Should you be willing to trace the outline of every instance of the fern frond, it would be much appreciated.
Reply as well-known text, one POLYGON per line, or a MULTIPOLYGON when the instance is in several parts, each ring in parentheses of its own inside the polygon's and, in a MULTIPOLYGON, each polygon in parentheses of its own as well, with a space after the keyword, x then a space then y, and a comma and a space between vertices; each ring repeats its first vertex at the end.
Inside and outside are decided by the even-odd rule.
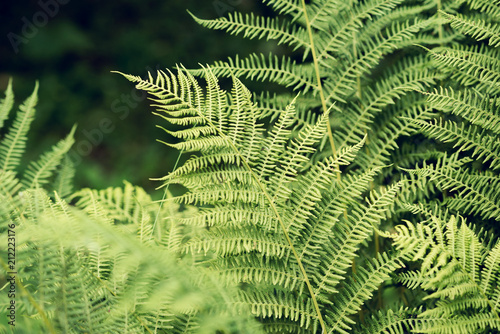
MULTIPOLYGON (((88 333, 121 333, 125 330, 132 333, 149 332, 168 332, 179 319, 186 315, 191 315, 199 330, 208 332, 233 330, 244 333, 258 333, 260 329, 254 322, 235 316, 229 296, 234 294, 230 285, 222 286, 216 275, 201 267, 194 270, 189 263, 178 259, 177 255, 160 246, 154 248, 141 242, 132 234, 97 217, 93 218, 70 206, 58 197, 54 203, 42 190, 24 192, 30 204, 25 211, 26 224, 16 227, 20 233, 18 239, 18 253, 19 267, 31 268, 29 272, 18 273, 34 298, 28 300, 23 294, 17 302, 25 307, 30 317, 46 316, 57 330, 71 332, 78 327, 88 333), (37 311, 30 308, 30 303, 35 301, 44 306, 37 311), (155 266, 148 265, 153 258, 155 266), (69 275, 59 275, 65 271, 69 275)), ((247 310, 241 304, 239 310, 248 314, 247 310)))
MULTIPOLYGON (((331 294, 337 291, 361 244, 366 241, 393 205, 400 183, 370 194, 367 206, 355 203, 379 169, 372 169, 356 178, 346 177, 345 184, 334 180, 339 167, 350 164, 364 143, 344 147, 333 157, 311 162, 310 158, 324 135, 327 115, 320 116, 315 124, 304 124, 292 132, 296 122, 293 103, 280 113, 269 131, 260 131, 255 107, 247 90, 236 80, 223 111, 218 111, 206 105, 215 105, 206 96, 219 96, 219 89, 211 69, 206 69, 205 77, 208 92, 204 93, 190 73, 179 72, 177 76, 160 72, 155 80, 151 75, 147 80, 127 75, 138 87, 152 93, 158 112, 180 121, 184 118, 198 117, 198 123, 186 122, 188 128, 176 130, 186 149, 193 141, 202 155, 189 158, 186 164, 162 179, 166 183, 177 182, 187 187, 189 192, 173 199, 178 202, 203 205, 199 213, 178 221, 193 226, 210 226, 182 246, 184 252, 207 256, 212 267, 217 269, 225 280, 249 283, 240 302, 253 308, 255 314, 264 321, 286 319, 299 324, 304 329, 322 325, 322 312, 331 294), (260 297, 262 287, 274 291, 279 285, 284 297, 272 301, 260 297), (343 209, 347 209, 346 227, 336 224, 343 209), (296 301, 304 299, 299 305, 308 304, 306 308, 294 309, 296 301), (272 313, 267 306, 273 303, 279 303, 272 313), (315 271, 316 267, 323 268, 319 277, 315 271), (295 291, 309 291, 298 296, 295 291), (333 196, 326 195, 333 190, 333 196)), ((338 311, 347 316, 339 318, 338 327, 345 328, 350 323, 349 315, 368 299, 375 287, 388 277, 379 270, 367 275, 361 293, 345 296, 346 305, 340 305, 338 311)), ((400 265, 401 254, 394 257, 384 255, 376 266, 393 269, 400 265)))
POLYGON ((407 307, 401 307, 398 309, 389 309, 385 311, 379 311, 372 316, 371 318, 366 320, 366 326, 356 328, 356 332, 369 334, 370 333, 386 333, 391 334, 402 333, 414 330, 415 326, 414 327, 415 320, 410 318, 420 311, 415 309, 410 309, 407 307))
POLYGON ((500 1, 498 0, 468 0, 466 1, 472 10, 479 10, 480 12, 488 14, 493 20, 498 20, 500 17, 500 1))
MULTIPOLYGON (((338 69, 336 74, 332 75, 330 79, 325 81, 325 88, 327 93, 325 97, 327 101, 335 100, 344 101, 345 97, 352 93, 352 89, 356 86, 356 79, 364 74, 378 63, 383 56, 397 48, 397 43, 406 39, 410 40, 418 31, 430 25, 433 22, 429 20, 425 21, 415 20, 402 23, 395 23, 384 33, 384 37, 377 36, 376 39, 364 45, 362 50, 357 51, 363 55, 358 58, 354 57, 350 57, 352 60, 344 67, 338 69)), ((325 56, 320 54, 319 57, 325 56)))
POLYGON ((426 177, 442 189, 455 192, 455 195, 445 199, 445 201, 450 209, 458 210, 478 214, 485 218, 489 218, 500 219, 500 187, 496 185, 500 183, 500 178, 495 175, 482 175, 478 173, 473 173, 468 169, 459 167, 465 162, 470 162, 470 159, 465 158, 460 161, 454 161, 453 156, 449 158, 445 156, 434 165, 423 166, 423 167, 410 172, 426 177))
POLYGON ((404 266, 401 260, 407 260, 412 254, 411 248, 407 248, 402 252, 398 254, 380 254, 364 267, 360 268, 359 273, 349 280, 346 284, 345 288, 336 297, 338 302, 332 306, 328 313, 332 312, 329 318, 331 322, 331 326, 328 333, 346 333, 353 328, 351 327, 355 322, 349 316, 358 312, 363 300, 367 300, 383 281, 388 280, 394 271, 404 266))
POLYGON ((493 170, 500 168, 500 140, 498 137, 489 135, 486 131, 472 125, 463 124, 460 126, 455 122, 451 121, 435 120, 427 122, 416 119, 410 121, 420 127, 421 131, 430 137, 442 141, 443 143, 454 142, 454 147, 458 147, 460 151, 466 151, 471 150, 471 156, 489 163, 493 170))
POLYGON ((73 178, 75 173, 75 169, 73 163, 70 158, 66 155, 63 160, 59 169, 57 172, 57 175, 53 185, 53 189, 57 192, 60 197, 65 198, 69 197, 72 193, 73 189, 73 178))
POLYGON ((426 299, 438 299, 434 306, 421 313, 416 321, 418 331, 433 333, 468 333, 480 330, 500 330, 500 309, 497 303, 495 294, 490 288, 492 282, 497 282, 500 272, 497 260, 499 254, 498 239, 495 246, 491 248, 480 240, 474 231, 468 227, 463 218, 452 216, 446 222, 432 215, 430 222, 418 224, 415 228, 411 225, 397 227, 398 233, 393 237, 398 248, 404 248, 409 244, 418 245, 419 249, 415 258, 422 260, 422 266, 420 271, 412 272, 402 276, 401 280, 409 283, 412 288, 419 286, 431 292, 426 299), (467 310, 474 311, 470 314, 467 310))
POLYGON ((37 101, 38 83, 36 83, 34 90, 30 97, 19 107, 20 111, 18 112, 14 121, 9 131, 2 140, 0 144, 0 169, 7 171, 15 170, 18 165, 19 165, 21 156, 24 152, 27 138, 27 133, 29 129, 30 125, 34 118, 35 108, 37 101))
POLYGON ((355 164, 363 168, 369 168, 372 166, 389 164, 397 161, 394 157, 395 151, 399 148, 398 139, 404 136, 409 136, 417 132, 415 125, 410 120, 417 119, 426 118, 425 100, 420 98, 417 95, 411 94, 408 97, 399 99, 394 106, 384 110, 384 113, 378 118, 378 122, 371 128, 369 134, 370 140, 363 151, 359 155, 355 162, 355 164))
POLYGON ((242 13, 229 13, 228 16, 212 20, 202 20, 190 13, 197 23, 210 29, 219 30, 224 30, 231 34, 237 35, 242 33, 244 38, 253 39, 277 40, 278 44, 285 44, 291 46, 295 49, 302 47, 306 49, 309 45, 307 39, 307 34, 305 30, 289 23, 285 21, 280 22, 278 18, 261 17, 250 14, 243 15, 242 13))
POLYGON ((396 67, 399 71, 379 82, 375 83, 374 88, 367 87, 364 91, 364 103, 357 105, 352 105, 346 114, 343 122, 347 131, 342 129, 337 130, 334 137, 339 144, 339 147, 350 144, 361 136, 362 137, 370 129, 376 115, 381 112, 383 108, 394 103, 413 90, 421 90, 430 85, 434 84, 439 77, 437 73, 426 70, 415 71, 414 66, 423 66, 422 59, 415 59, 415 62, 410 62, 396 67), (358 126, 350 126, 355 123, 358 126))
POLYGON ((0 102, 0 129, 2 129, 4 124, 4 122, 7 118, 13 106, 14 102, 14 94, 12 88, 12 79, 9 79, 9 80, 6 91, 5 92, 5 98, 1 99, 0 102))
POLYGON ((464 47, 460 48, 447 48, 428 51, 434 60, 436 65, 446 73, 451 73, 451 78, 455 80, 459 83, 465 86, 470 86, 475 85, 477 90, 493 95, 500 93, 500 71, 498 71, 500 64, 500 60, 499 51, 481 47, 464 47))
MULTIPOLYGON (((396 193, 401 186, 400 183, 392 186, 388 189, 380 194, 374 191, 370 194, 367 207, 361 203, 356 203, 346 219, 340 224, 335 225, 333 231, 336 238, 330 237, 330 242, 324 246, 324 252, 321 269, 315 276, 315 281, 317 285, 315 292, 319 297, 324 290, 330 293, 337 293, 337 284, 343 279, 347 270, 351 265, 353 260, 356 256, 356 252, 360 246, 372 233, 379 223, 384 217, 384 212, 389 210, 393 204, 396 193)), ((356 303, 361 302, 358 299, 356 303)))
POLYGON ((380 170, 380 168, 375 168, 358 175, 345 175, 341 183, 336 186, 331 193, 323 198, 321 203, 316 206, 313 214, 314 218, 310 220, 303 230, 300 239, 299 253, 302 259, 307 265, 312 274, 322 262, 323 251, 319 251, 330 243, 330 233, 335 227, 344 211, 352 205, 352 202, 361 200, 361 196, 367 188, 369 184, 380 170))
POLYGON ((12 171, 6 171, 0 170, 0 186, 1 192, 0 192, 3 196, 7 196, 11 197, 15 195, 20 190, 22 186, 19 181, 16 177, 16 173, 12 171))
POLYGON ((345 10, 340 15, 338 6, 332 6, 330 12, 321 12, 322 15, 336 18, 330 23, 330 29, 335 32, 324 36, 318 35, 318 51, 320 59, 325 56, 327 52, 337 52, 343 48, 352 38, 352 34, 360 29, 365 21, 377 17, 385 15, 405 0, 376 0, 364 3, 360 3, 350 8, 346 6, 345 10))
POLYGON ((284 14, 294 14, 295 18, 301 14, 303 10, 302 9, 301 0, 263 0, 263 4, 264 3, 274 9, 277 13, 284 14))
MULTIPOLYGON (((294 61, 289 58, 284 56, 280 58, 271 54, 267 57, 263 54, 251 54, 245 58, 241 58, 237 55, 234 59, 230 57, 227 62, 219 61, 209 67, 215 76, 220 77, 228 77, 233 76, 252 79, 252 80, 273 82, 297 89, 301 89, 306 92, 315 89, 315 85, 313 84, 314 70, 310 65, 299 65, 294 61)), ((202 70, 191 70, 192 75, 202 76, 202 70)))
POLYGON ((497 107, 498 103, 498 98, 480 94, 470 89, 466 89, 459 91, 455 91, 452 87, 446 88, 441 87, 431 92, 424 92, 423 94, 427 95, 427 101, 433 108, 465 118, 472 124, 480 126, 485 129, 500 134, 500 113, 497 107))
POLYGON ((76 206, 84 210, 89 210, 93 211, 92 207, 99 204, 104 212, 104 216, 116 222, 132 224, 140 226, 143 218, 143 212, 154 211, 157 207, 152 201, 149 195, 140 187, 134 186, 127 182, 124 182, 124 188, 115 188, 111 187, 103 190, 83 189, 73 194, 70 199, 77 199, 76 206))
POLYGON ((452 27, 460 31, 464 34, 469 35, 475 39, 479 41, 485 39, 489 39, 488 44, 494 47, 500 46, 500 27, 496 24, 492 23, 488 23, 480 18, 480 16, 471 17, 467 17, 459 14, 453 15, 440 11, 438 12, 449 21, 451 26, 452 27))
POLYGON ((51 152, 44 153, 39 159, 40 160, 31 163, 28 167, 24 175, 22 182, 23 186, 27 189, 40 187, 49 182, 49 179, 60 164, 65 155, 74 143, 74 133, 77 127, 73 127, 67 137, 55 145, 53 147, 51 152))

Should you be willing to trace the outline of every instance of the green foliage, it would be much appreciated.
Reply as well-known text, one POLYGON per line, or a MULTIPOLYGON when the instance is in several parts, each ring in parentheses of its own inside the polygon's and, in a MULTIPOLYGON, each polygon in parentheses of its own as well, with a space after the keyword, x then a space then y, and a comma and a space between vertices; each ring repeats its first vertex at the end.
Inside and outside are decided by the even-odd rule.
MULTIPOLYGON (((61 178, 63 173, 71 179, 71 175, 75 172, 68 163, 66 169, 59 169, 60 163, 65 157, 74 142, 73 136, 75 131, 75 126, 71 131, 67 138, 54 145, 51 152, 47 152, 41 155, 38 161, 31 162, 25 171, 21 181, 20 182, 16 174, 21 162, 21 158, 26 148, 27 134, 35 115, 35 108, 37 101, 38 82, 33 92, 29 98, 21 105, 12 124, 0 142, 0 177, 3 181, 3 189, 2 196, 12 196, 19 190, 23 190, 44 187, 52 189, 55 182, 61 178)), ((8 87, 5 93, 5 98, 0 101, 0 132, 3 130, 4 121, 8 118, 10 112, 14 104, 14 95, 12 89, 12 83, 10 80, 8 87)), ((68 193, 68 187, 72 180, 66 180, 67 186, 59 186, 63 195, 68 193)))
POLYGON ((234 302, 238 306, 246 306, 270 328, 277 328, 276 323, 292 328, 298 326, 315 332, 319 326, 332 332, 348 330, 352 322, 350 318, 392 272, 403 265, 401 261, 412 254, 411 248, 389 254, 385 253, 373 259, 342 287, 343 282, 360 246, 372 233, 393 203, 400 184, 396 184, 383 191, 370 193, 366 205, 358 200, 378 170, 370 170, 364 174, 340 183, 335 177, 339 167, 349 164, 362 146, 363 142, 339 150, 335 158, 330 156, 309 166, 309 159, 326 130, 326 114, 314 124, 300 127, 291 140, 291 130, 294 126, 294 101, 286 108, 268 131, 262 131, 262 124, 257 123, 259 110, 253 102, 251 95, 238 79, 234 79, 230 97, 219 88, 216 78, 208 68, 204 75, 207 87, 205 93, 191 73, 179 70, 177 75, 161 72, 147 80, 128 75, 124 75, 139 88, 151 94, 159 115, 173 124, 181 125, 182 129, 166 132, 183 141, 171 145, 185 152, 200 152, 201 156, 193 156, 181 167, 162 179, 167 184, 178 183, 189 189, 187 193, 174 199, 178 202, 203 206, 198 214, 185 220, 185 224, 210 228, 182 246, 190 253, 206 255, 212 253, 211 266, 222 274, 227 282, 236 282, 247 285, 234 302), (329 299, 334 294, 338 302, 332 305, 329 299))
MULTIPOLYGON (((430 293, 424 298, 428 300, 437 299, 434 305, 418 315, 419 320, 415 329, 417 332, 434 333, 473 333, 479 330, 500 330, 500 289, 498 285, 500 278, 500 241, 482 233, 478 235, 467 225, 465 218, 446 215, 439 217, 424 212, 430 219, 415 226, 411 224, 398 226, 398 234, 394 238, 394 245, 398 248, 405 248, 417 245, 418 250, 413 260, 419 260, 422 264, 419 270, 412 271, 401 275, 399 279, 411 288, 421 287, 430 293)), ((415 212, 422 211, 422 207, 412 206, 415 212)))
MULTIPOLYGON (((0 300, 2 311, 6 309, 12 299, 16 302, 16 332, 47 333, 170 333, 173 329, 184 332, 212 333, 216 331, 246 333, 257 333, 260 327, 249 317, 236 314, 226 301, 236 293, 234 284, 221 285, 219 276, 204 265, 192 266, 203 259, 181 255, 181 244, 197 230, 180 225, 179 218, 193 213, 193 208, 187 208, 180 212, 178 204, 163 205, 153 201, 142 188, 126 183, 123 188, 110 188, 101 191, 85 189, 72 193, 71 179, 74 172, 71 161, 65 154, 72 144, 73 129, 68 137, 55 145, 53 151, 44 154, 39 160, 30 164, 21 183, 13 170, 2 169, 0 173, 0 234, 3 240, 9 240, 9 254, 15 244, 15 260, 8 257, 6 248, 2 248, 0 262, 2 266, 1 285, 5 289, 12 272, 17 270, 15 298, 7 298, 7 293, 2 293, 0 300), (48 184, 49 179, 53 179, 53 195, 41 187, 48 184)), ((16 167, 23 152, 28 126, 20 120, 29 120, 33 117, 36 92, 22 105, 10 130, 0 144, 4 152, 16 152, 2 156, 3 166, 16 167)), ((10 84, 0 108, 6 115, 14 103, 10 84)), ((1 321, 0 332, 10 332, 8 323, 1 321)))
MULTIPOLYGON (((272 39, 290 50, 290 55, 240 55, 196 70, 157 71, 146 78, 126 74, 122 75, 148 94, 167 137, 164 144, 190 156, 166 176, 157 179, 166 188, 162 201, 154 201, 144 190, 129 183, 117 188, 72 190, 73 165, 65 155, 72 143, 72 134, 28 167, 21 182, 15 177, 36 103, 36 91, 22 106, 0 146, 0 195, 1 237, 15 224, 17 240, 20 327, 30 332, 141 333, 274 333, 407 333, 486 333, 500 330, 500 253, 499 104, 498 1, 412 1, 398 0, 334 1, 263 0, 277 14, 271 18, 237 12, 215 20, 194 19, 204 26, 253 39, 272 39), (252 94, 241 81, 246 79, 275 83, 288 89, 286 93, 273 93, 273 86, 263 85, 261 94, 252 94), (174 184, 187 190, 174 198, 166 189, 174 184), (232 87, 226 91, 219 82, 220 77, 231 77, 232 87)), ((14 103, 10 85, 0 105, 2 125, 14 103)))

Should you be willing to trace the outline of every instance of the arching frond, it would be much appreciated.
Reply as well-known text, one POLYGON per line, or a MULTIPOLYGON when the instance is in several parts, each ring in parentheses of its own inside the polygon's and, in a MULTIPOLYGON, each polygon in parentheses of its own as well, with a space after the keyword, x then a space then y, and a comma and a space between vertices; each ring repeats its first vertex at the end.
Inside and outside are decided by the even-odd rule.
POLYGON ((197 23, 205 27, 216 30, 224 30, 231 34, 243 34, 243 38, 255 39, 277 40, 279 44, 285 44, 295 48, 303 47, 305 48, 309 46, 307 39, 307 32, 302 28, 298 28, 285 21, 281 23, 279 19, 259 17, 252 14, 252 13, 245 15, 238 13, 233 14, 229 13, 227 18, 224 17, 212 20, 203 20, 196 17, 190 13, 197 23))
POLYGON ((332 328, 348 328, 350 322, 349 315, 370 297, 376 286, 388 278, 387 273, 401 265, 402 255, 383 255, 365 275, 366 282, 359 288, 364 292, 351 294, 339 284, 356 255, 359 245, 368 238, 392 205, 397 191, 401 185, 397 184, 384 191, 370 193, 367 206, 353 203, 355 198, 360 198, 368 184, 379 169, 375 169, 343 183, 336 181, 337 166, 349 165, 365 141, 340 149, 334 157, 329 157, 313 162, 309 161, 325 132, 326 116, 320 116, 315 124, 304 124, 293 131, 296 121, 294 102, 279 113, 272 127, 267 131, 261 130, 251 97, 236 78, 224 110, 216 114, 205 106, 211 101, 203 97, 215 95, 220 91, 209 67, 203 76, 207 82, 207 92, 203 91, 190 73, 179 70, 177 76, 160 72, 155 80, 151 74, 147 80, 125 75, 130 80, 137 83, 137 87, 153 94, 158 113, 168 120, 175 118, 174 124, 186 124, 185 128, 169 132, 182 139, 178 147, 200 150, 201 155, 190 158, 187 163, 161 180, 183 184, 190 191, 173 199, 179 202, 203 205, 201 212, 180 221, 193 226, 209 226, 183 246, 184 252, 213 257, 210 262, 226 280, 235 280, 249 284, 237 303, 247 304, 264 323, 279 321, 297 324, 304 329, 326 328, 331 320, 323 320, 329 295, 341 290, 344 302, 335 310, 344 314, 332 328), (346 221, 336 225, 343 208, 347 211, 346 221), (265 294, 262 289, 276 291, 276 295, 265 294), (181 121, 195 117, 198 123, 181 121), (242 136, 241 123, 247 131, 242 136))

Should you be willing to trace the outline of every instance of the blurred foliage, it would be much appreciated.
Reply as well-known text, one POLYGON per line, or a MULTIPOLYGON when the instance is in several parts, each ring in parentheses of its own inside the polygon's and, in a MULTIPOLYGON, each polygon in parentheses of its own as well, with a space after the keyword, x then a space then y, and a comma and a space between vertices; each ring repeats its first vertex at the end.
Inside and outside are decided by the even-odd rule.
POLYGON ((120 185, 124 179, 150 190, 159 185, 148 178, 163 175, 172 169, 178 154, 154 140, 163 134, 154 125, 155 119, 140 93, 131 90, 128 84, 109 71, 116 70, 128 73, 144 74, 148 71, 173 67, 180 62, 187 67, 198 67, 198 63, 210 63, 236 53, 267 52, 268 44, 257 41, 252 43, 198 26, 185 10, 189 10, 199 17, 216 18, 232 10, 262 12, 261 5, 251 0, 180 1, 128 0, 118 2, 50 0, 20 2, 0 1, 0 30, 3 36, 0 46, 0 90, 5 90, 9 76, 13 77, 19 101, 31 94, 35 80, 40 80, 39 102, 25 161, 31 160, 70 131, 73 124, 78 124, 73 155, 76 161, 81 156, 75 182, 76 188, 84 187, 101 188, 120 185), (100 130, 101 122, 105 123, 106 133, 100 130))

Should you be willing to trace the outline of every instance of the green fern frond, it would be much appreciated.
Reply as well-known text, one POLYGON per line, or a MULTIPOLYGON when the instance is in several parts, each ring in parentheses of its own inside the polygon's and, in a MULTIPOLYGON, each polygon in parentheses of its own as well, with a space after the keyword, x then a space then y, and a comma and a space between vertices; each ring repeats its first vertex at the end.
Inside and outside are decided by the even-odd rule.
POLYGON ((305 47, 306 49, 309 45, 306 31, 302 28, 298 28, 286 21, 280 22, 279 19, 262 17, 256 16, 251 13, 244 16, 240 13, 229 13, 228 16, 212 20, 203 20, 198 18, 189 12, 196 22, 205 27, 216 30, 224 30, 233 35, 243 34, 243 37, 250 39, 255 39, 277 40, 279 44, 286 44, 295 48, 305 47))
MULTIPOLYGON (((344 98, 351 94, 355 88, 357 78, 362 76, 371 68, 375 67, 380 61, 383 56, 398 48, 398 42, 405 40, 410 40, 417 32, 433 23, 432 20, 423 21, 417 20, 400 23, 395 23, 383 33, 383 37, 377 36, 375 40, 368 42, 361 47, 363 48, 355 52, 362 54, 359 58, 350 56, 351 60, 343 67, 337 69, 337 73, 331 76, 331 79, 325 81, 326 101, 337 100, 344 102, 344 98)), ((327 49, 325 55, 319 54, 319 57, 326 56, 327 49)))
MULTIPOLYGON (((362 203, 355 203, 347 218, 340 224, 336 224, 333 229, 335 238, 331 237, 329 243, 324 246, 324 259, 320 266, 321 270, 315 274, 315 281, 317 285, 314 293, 319 296, 325 291, 329 293, 336 293, 338 283, 345 278, 344 276, 356 256, 356 252, 364 241, 370 237, 376 227, 378 227, 380 221, 385 216, 384 212, 389 210, 393 203, 397 191, 401 186, 401 184, 396 184, 386 191, 379 193, 373 191, 370 195, 367 207, 362 203)), ((359 304, 359 300, 354 302, 359 304)))
POLYGON ((471 9, 476 10, 478 10, 483 13, 488 14, 492 19, 493 20, 498 20, 500 17, 500 1, 498 0, 467 0, 467 2, 471 9))
POLYGON ((2 129, 4 124, 4 121, 7 119, 10 112, 13 106, 14 102, 14 94, 12 88, 12 79, 9 79, 9 80, 6 91, 5 92, 5 98, 1 99, 0 102, 0 129, 2 129))
POLYGON ((436 66, 440 68, 446 73, 450 73, 452 79, 465 86, 470 86, 475 85, 475 89, 482 91, 487 94, 494 95, 500 93, 500 72, 498 69, 500 65, 500 56, 498 50, 482 47, 458 47, 454 48, 448 48, 432 50, 429 53, 435 61, 436 66))
POLYGON ((500 46, 500 28, 497 24, 493 23, 489 23, 483 20, 481 20, 480 16, 473 17, 461 15, 459 14, 455 15, 451 15, 442 11, 438 12, 449 21, 451 26, 452 27, 460 31, 464 34, 469 35, 475 39, 479 41, 485 39, 489 39, 488 44, 494 47, 500 46))
POLYGON ((498 98, 478 93, 471 89, 467 89, 456 91, 451 88, 442 88, 442 87, 431 92, 423 92, 427 97, 427 101, 433 108, 462 117, 472 124, 477 125, 487 130, 500 134, 500 113, 498 109, 498 98))
POLYGON ((185 253, 206 255, 212 267, 221 273, 224 280, 249 284, 239 302, 252 308, 254 314, 265 323, 279 321, 289 324, 296 322, 304 329, 325 328, 322 318, 330 295, 340 291, 344 302, 336 310, 345 316, 333 318, 339 321, 332 328, 348 328, 351 321, 349 317, 369 298, 378 285, 389 277, 388 273, 401 265, 401 259, 406 258, 405 252, 383 255, 363 277, 364 283, 359 286, 360 292, 352 294, 340 286, 361 244, 366 241, 384 218, 388 216, 402 183, 397 183, 386 190, 372 191, 367 200, 367 205, 357 203, 379 169, 372 169, 356 177, 346 176, 345 183, 336 181, 337 166, 350 165, 365 141, 340 149, 335 158, 330 156, 314 162, 310 160, 325 132, 326 116, 318 117, 316 124, 303 124, 292 134, 296 121, 293 103, 280 113, 271 128, 266 133, 258 124, 257 110, 248 92, 236 78, 229 98, 225 100, 209 67, 203 76, 207 82, 207 91, 202 91, 191 73, 180 70, 177 76, 160 72, 146 80, 126 75, 128 79, 137 83, 137 87, 151 93, 159 115, 178 124, 185 124, 186 128, 168 132, 184 140, 176 146, 195 151, 199 149, 202 155, 190 157, 185 164, 161 180, 167 183, 179 183, 189 188, 187 193, 174 198, 178 202, 202 205, 198 214, 178 220, 186 225, 210 227, 181 246, 185 253), (218 96, 217 101, 229 101, 218 113, 212 108, 214 99, 205 97, 218 96), (263 294, 262 289, 277 292, 273 295, 263 294), (340 218, 344 209, 348 211, 346 218, 340 218), (182 121, 196 117, 197 122, 182 121))
POLYGON ((348 317, 358 312, 361 305, 360 301, 369 299, 373 293, 384 280, 388 280, 394 271, 404 266, 402 261, 408 259, 412 254, 411 248, 406 248, 402 253, 389 255, 385 253, 379 255, 364 267, 360 268, 359 273, 354 276, 347 282, 345 287, 336 298, 337 303, 331 306, 327 313, 331 322, 329 333, 348 333, 352 328, 351 326, 356 323, 348 317))
MULTIPOLYGON (((433 84, 441 76, 437 73, 424 69, 417 72, 414 67, 426 66, 422 58, 417 58, 412 61, 407 61, 395 66, 394 73, 390 73, 385 79, 373 84, 374 88, 366 87, 363 93, 363 103, 357 105, 353 104, 349 109, 342 121, 344 127, 336 131, 334 137, 341 147, 356 141, 372 128, 372 124, 378 114, 386 107, 393 104, 412 91, 424 89, 433 84), (354 124, 358 126, 351 126, 354 124)), ((410 106, 406 103, 400 104, 403 109, 410 106)), ((413 111, 419 111, 422 109, 418 108, 413 111)), ((403 102, 409 101, 403 98, 403 102)), ((396 119, 395 115, 390 119, 396 119)))
POLYGON ((73 178, 75 174, 75 170, 74 165, 70 158, 66 155, 61 163, 61 165, 57 173, 53 186, 54 191, 56 191, 61 198, 67 198, 72 194, 73 190, 73 178))
MULTIPOLYGON (((41 190, 33 191, 27 190, 24 197, 27 203, 31 203, 24 212, 24 223, 16 227, 18 234, 17 245, 18 267, 32 269, 18 274, 20 279, 18 286, 22 285, 26 291, 17 301, 17 305, 25 310, 27 315, 34 319, 41 318, 49 320, 45 325, 41 320, 42 332, 56 333, 61 331, 70 332, 80 329, 88 333, 122 333, 167 332, 186 315, 191 315, 199 332, 232 331, 244 333, 259 333, 259 327, 247 317, 243 321, 241 316, 236 317, 229 303, 231 295, 236 294, 228 284, 222 286, 216 274, 201 267, 194 270, 188 262, 183 262, 173 253, 162 247, 152 247, 143 243, 130 232, 108 224, 101 218, 88 216, 81 211, 70 206, 58 197, 53 201, 41 190), (155 266, 149 265, 154 258, 155 266), (26 293, 31 294, 32 298, 28 298, 26 293)), ((242 312, 249 313, 243 306, 239 307, 242 312)))
POLYGON ((428 177, 429 181, 435 183, 440 189, 452 192, 451 196, 446 198, 445 202, 450 209, 473 214, 478 214, 485 218, 489 218, 500 219, 500 186, 500 178, 496 175, 487 173, 484 175, 476 172, 472 172, 468 169, 460 166, 471 161, 468 157, 460 160, 454 160, 453 155, 449 158, 445 156, 435 164, 421 167, 409 172, 417 174, 424 177, 428 177))
POLYGON ((409 244, 417 244, 419 249, 413 260, 422 260, 421 269, 401 276, 401 280, 408 283, 412 287, 420 286, 424 289, 431 292, 425 299, 438 299, 434 306, 421 313, 416 321, 418 331, 434 333, 470 333, 479 330, 500 330, 500 309, 498 305, 498 291, 492 289, 500 277, 500 267, 498 262, 500 249, 498 239, 491 248, 479 239, 475 232, 468 227, 464 218, 451 216, 448 221, 444 221, 432 215, 430 220, 426 223, 420 223, 414 228, 411 224, 397 227, 398 233, 393 236, 397 248, 404 248, 409 244))
POLYGON ((15 172, 11 171, 6 171, 0 170, 0 180, 1 194, 4 196, 14 196, 21 188, 22 187, 19 181, 16 177, 16 176, 15 172))
POLYGON ((342 51, 345 45, 352 39, 353 33, 358 31, 362 26, 364 22, 369 20, 373 17, 380 17, 385 15, 405 0, 376 0, 364 3, 360 3, 350 8, 347 5, 345 9, 339 16, 339 4, 332 6, 329 12, 322 11, 320 15, 327 17, 334 17, 335 19, 331 21, 329 29, 335 33, 329 34, 319 34, 317 38, 318 40, 317 46, 320 51, 319 57, 320 59, 324 56, 326 52, 335 52, 342 51))
POLYGON ((420 313, 418 309, 410 309, 407 307, 401 307, 398 309, 389 309, 384 312, 380 311, 374 314, 371 318, 366 320, 365 326, 356 328, 356 332, 369 334, 370 333, 386 333, 390 334, 401 333, 414 330, 415 326, 415 320, 410 317, 420 313))
MULTIPOLYGON (((248 78, 253 80, 275 82, 296 89, 303 89, 305 92, 316 89, 313 83, 314 70, 310 65, 302 66, 298 65, 295 61, 285 57, 272 56, 271 54, 267 57, 262 54, 251 54, 247 57, 242 59, 238 55, 234 58, 229 58, 227 62, 219 61, 209 67, 215 76, 220 77, 229 77, 234 76, 242 78, 248 78)), ((202 76, 203 70, 192 70, 191 73, 197 76, 202 76)))
POLYGON ((0 169, 7 171, 15 170, 18 165, 19 165, 21 156, 24 152, 27 138, 27 133, 29 129, 30 125, 34 118, 35 108, 37 101, 38 83, 36 83, 34 90, 30 97, 19 107, 20 111, 17 113, 16 118, 8 132, 2 140, 0 144, 0 169))
POLYGON ((40 187, 49 182, 49 179, 53 174, 73 144, 74 142, 74 133, 77 127, 73 127, 71 131, 65 139, 54 145, 51 152, 44 153, 38 160, 31 163, 28 167, 24 175, 22 182, 23 186, 27 189, 40 187))
MULTIPOLYGON (((384 110, 385 111, 381 116, 376 119, 377 123, 373 125, 369 132, 370 140, 354 163, 363 168, 369 168, 378 164, 383 165, 396 162, 395 155, 399 147, 398 141, 401 137, 415 134, 418 130, 411 120, 425 118, 427 117, 425 106, 425 100, 420 98, 414 94, 410 94, 410 96, 398 100, 394 106, 384 110)), ((403 149, 399 151, 403 154, 403 149)))
POLYGON ((96 204, 100 205, 105 212, 105 216, 114 221, 122 223, 134 224, 138 226, 142 223, 143 211, 154 211, 158 205, 154 205, 149 195, 140 187, 134 186, 127 182, 125 182, 124 188, 115 188, 111 187, 103 190, 84 189, 74 193, 70 199, 77 199, 76 206, 85 210, 91 208, 96 204))
POLYGON ((421 128, 419 129, 428 136, 446 143, 450 142, 454 143, 454 147, 458 147, 459 151, 466 151, 471 150, 471 156, 480 159, 484 162, 489 162, 490 167, 494 170, 500 168, 500 137, 488 135, 488 132, 472 125, 463 124, 460 126, 454 121, 433 120, 428 122, 416 119, 410 121, 421 128))

